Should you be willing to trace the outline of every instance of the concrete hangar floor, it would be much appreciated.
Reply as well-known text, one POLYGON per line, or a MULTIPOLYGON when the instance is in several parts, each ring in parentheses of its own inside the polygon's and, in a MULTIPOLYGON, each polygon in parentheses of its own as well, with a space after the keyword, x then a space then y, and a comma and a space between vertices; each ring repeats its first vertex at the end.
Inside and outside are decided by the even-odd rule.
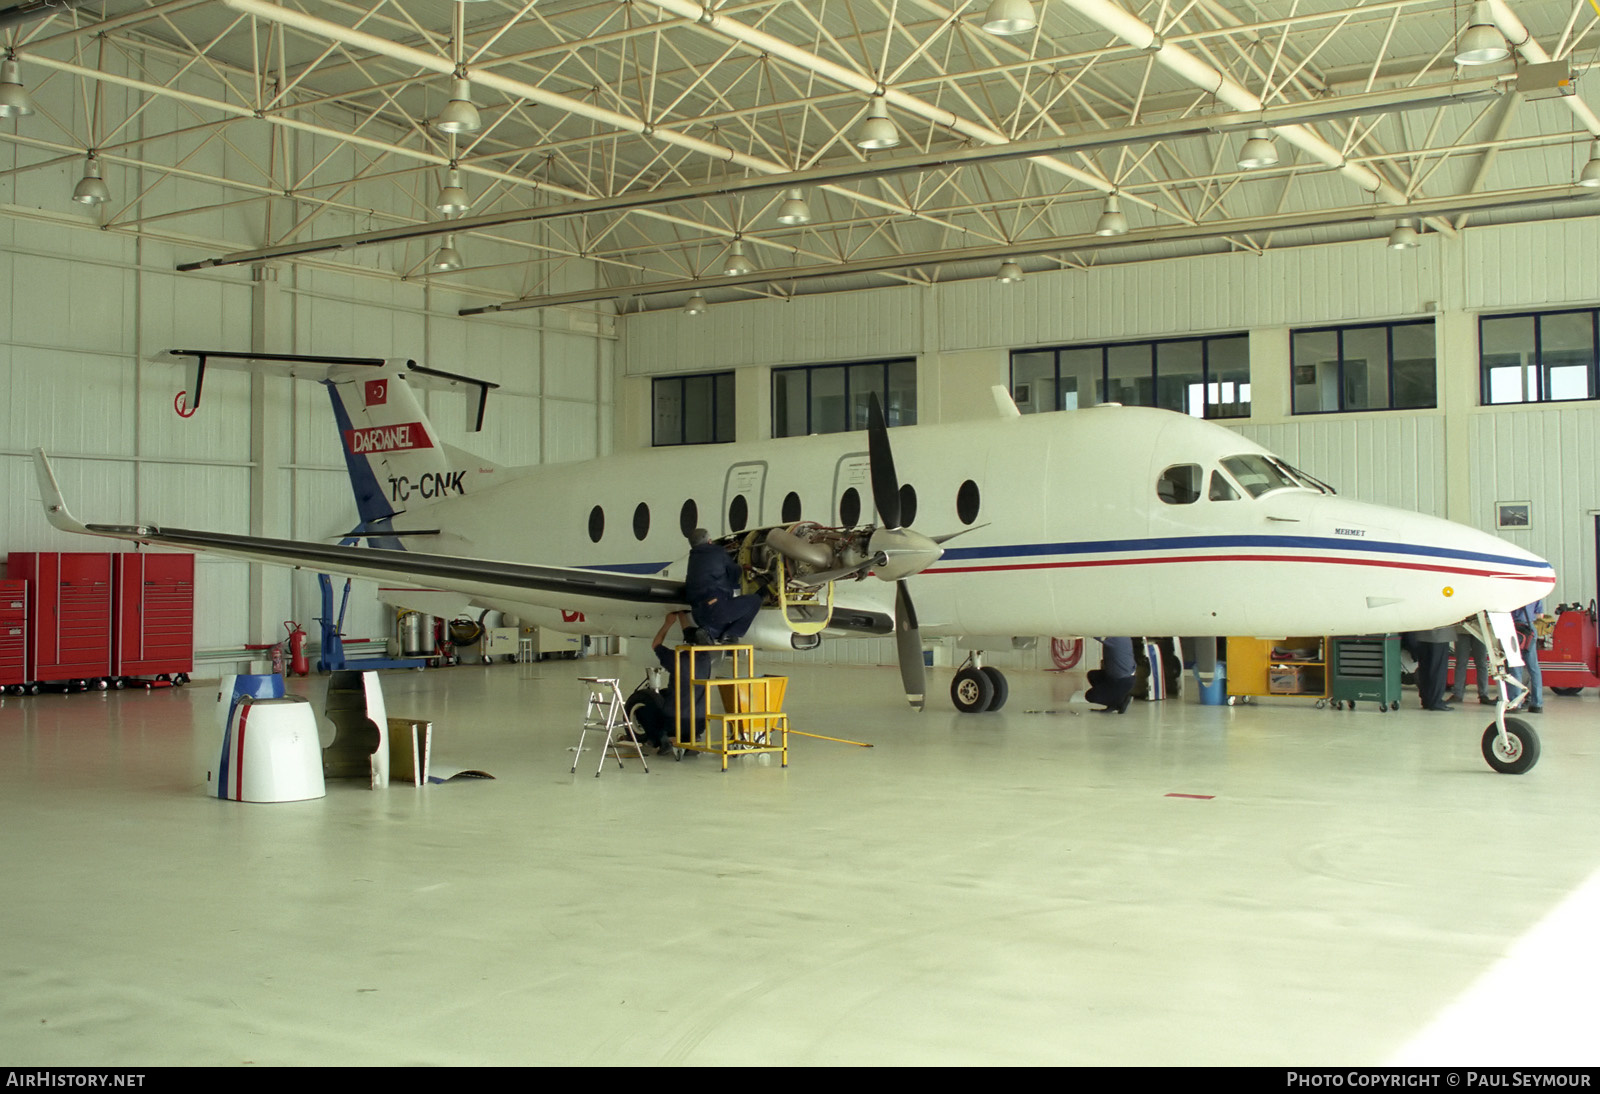
MULTIPOLYGON (((639 657, 384 674, 389 712, 435 720, 440 759, 492 772, 496 780, 374 792, 336 781, 317 802, 245 806, 204 796, 199 756, 212 740, 215 686, 6 699, 0 709, 0 984, 0 1060, 9 1065, 542 1064, 1170 1064, 1595 1064, 1600 893, 1600 697, 1546 698, 1541 764, 1525 777, 1495 775, 1480 758, 1481 708, 1424 714, 1410 692, 1401 713, 1336 713, 1290 698, 1237 708, 1138 702, 1121 718, 1067 704, 1076 678, 1016 671, 1004 713, 958 717, 944 702, 948 670, 929 680, 940 701, 919 717, 903 706, 894 669, 793 668, 789 705, 796 729, 872 741, 872 750, 796 737, 789 767, 737 759, 725 775, 709 756, 593 776, 593 752, 569 775, 583 704, 582 674, 643 676, 639 657)), ((324 681, 293 684, 320 701, 324 681)))

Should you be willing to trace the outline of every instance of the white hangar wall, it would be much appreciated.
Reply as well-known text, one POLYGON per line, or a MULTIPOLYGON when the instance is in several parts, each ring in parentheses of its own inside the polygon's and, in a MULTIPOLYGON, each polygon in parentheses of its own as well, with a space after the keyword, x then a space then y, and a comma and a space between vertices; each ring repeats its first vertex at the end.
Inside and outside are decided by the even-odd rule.
MULTIPOLYGON (((982 417, 993 406, 987 389, 1009 380, 1009 353, 1020 348, 1246 331, 1251 337, 1252 414, 1233 427, 1360 499, 1432 513, 1492 531, 1496 501, 1532 501, 1532 527, 1500 534, 1552 560, 1561 575, 1555 600, 1586 600, 1595 595, 1594 516, 1599 510, 1600 402, 1491 407, 1478 406, 1478 315, 1600 304, 1600 218, 1469 229, 1452 240, 1430 233, 1417 251, 1393 252, 1377 241, 1032 274, 1021 284, 1003 285, 987 280, 717 306, 694 318, 670 309, 621 318, 623 333, 621 444, 648 446, 650 378, 664 374, 736 368, 739 439, 770 437, 770 370, 777 366, 914 355, 918 360, 920 422, 982 417), (1302 415, 1290 414, 1290 331, 1295 328, 1429 317, 1437 320, 1438 406, 1431 410, 1302 415)), ((893 661, 889 643, 841 656, 893 661)))

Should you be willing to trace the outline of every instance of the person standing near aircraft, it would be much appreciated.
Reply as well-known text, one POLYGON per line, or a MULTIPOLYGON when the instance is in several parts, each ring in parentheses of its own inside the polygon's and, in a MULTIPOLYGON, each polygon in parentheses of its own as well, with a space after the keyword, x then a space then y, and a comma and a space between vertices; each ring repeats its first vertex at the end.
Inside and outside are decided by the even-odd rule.
POLYGON ((1529 687, 1529 702, 1525 709, 1529 713, 1542 713, 1542 675, 1537 654, 1538 642, 1537 620, 1542 611, 1542 598, 1514 611, 1511 616, 1522 645, 1521 651, 1525 663, 1524 667, 1517 670, 1520 679, 1529 687))
POLYGON ((689 542, 691 547, 686 576, 686 593, 693 612, 694 621, 706 635, 709 643, 732 643, 743 637, 760 610, 762 599, 759 594, 737 594, 741 584, 741 570, 721 545, 711 542, 706 529, 696 528, 690 533, 689 542))
POLYGON ((1126 713, 1135 683, 1135 662, 1131 637, 1105 637, 1100 640, 1104 646, 1101 667, 1088 673, 1089 688, 1085 695, 1086 701, 1100 705, 1103 712, 1126 713))
POLYGON ((1447 688, 1447 670, 1451 643, 1455 636, 1454 626, 1410 633, 1410 639, 1417 664, 1415 675, 1421 706, 1427 711, 1449 711, 1453 709, 1444 700, 1447 688))
POLYGON ((1489 693, 1488 653, 1485 644, 1458 623, 1455 632, 1454 661, 1454 678, 1451 698, 1456 702, 1464 702, 1468 666, 1470 662, 1475 671, 1475 680, 1479 704, 1493 704, 1498 700, 1489 693))

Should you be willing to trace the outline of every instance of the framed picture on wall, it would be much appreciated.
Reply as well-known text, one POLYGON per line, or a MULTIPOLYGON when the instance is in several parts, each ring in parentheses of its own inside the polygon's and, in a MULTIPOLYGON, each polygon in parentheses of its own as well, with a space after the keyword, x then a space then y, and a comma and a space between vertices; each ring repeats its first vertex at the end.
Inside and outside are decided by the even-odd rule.
POLYGON ((1531 503, 1524 501, 1497 503, 1497 529, 1524 529, 1531 527, 1531 503))

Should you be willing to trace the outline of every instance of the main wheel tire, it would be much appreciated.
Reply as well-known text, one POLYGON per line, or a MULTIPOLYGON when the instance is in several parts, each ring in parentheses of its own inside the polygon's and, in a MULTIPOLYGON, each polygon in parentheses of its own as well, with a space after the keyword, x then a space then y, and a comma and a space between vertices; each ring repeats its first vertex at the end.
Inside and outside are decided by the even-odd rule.
POLYGON ((993 700, 994 686, 989 677, 981 670, 969 667, 959 671, 952 682, 951 691, 952 701, 959 713, 974 713, 986 711, 993 700))
POLYGON ((1009 686, 1007 678, 1000 670, 985 665, 980 671, 989 679, 993 689, 993 694, 989 704, 986 709, 991 712, 998 711, 1003 708, 1009 698, 1009 686))
POLYGON ((1556 694, 1560 696, 1571 697, 1579 695, 1582 691, 1582 687, 1552 687, 1551 690, 1556 694))
POLYGON ((1518 718, 1506 717, 1505 722, 1507 734, 1506 739, 1502 744, 1497 725, 1492 722, 1487 728, 1482 741, 1482 749, 1485 759, 1493 769, 1504 774, 1522 774, 1529 770, 1537 763, 1540 753, 1540 744, 1538 736, 1530 724, 1518 718))

